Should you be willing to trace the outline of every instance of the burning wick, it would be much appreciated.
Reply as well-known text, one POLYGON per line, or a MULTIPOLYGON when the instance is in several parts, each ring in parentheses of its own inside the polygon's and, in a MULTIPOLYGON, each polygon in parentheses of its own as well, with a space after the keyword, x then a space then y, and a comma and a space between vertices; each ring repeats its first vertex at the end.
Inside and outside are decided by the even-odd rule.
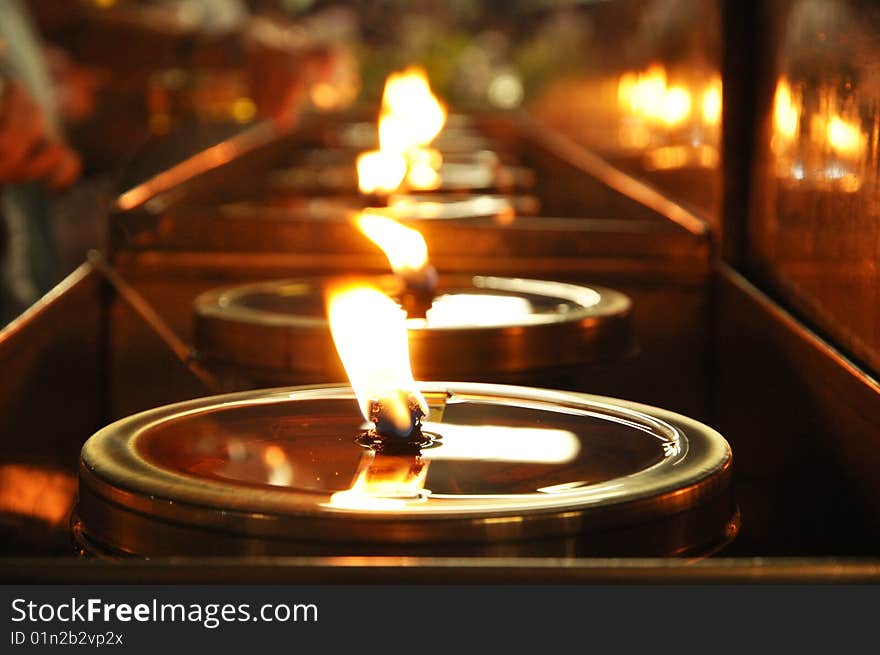
POLYGON ((429 263, 427 245, 421 233, 414 229, 405 226, 376 210, 366 209, 358 215, 355 222, 360 231, 383 250, 394 272, 405 285, 399 299, 401 304, 411 317, 424 318, 433 303, 437 282, 437 270, 429 263))
MULTIPOLYGON (((381 400, 370 400, 368 418, 375 426, 375 434, 380 437, 387 436, 403 437, 417 452, 422 441, 421 422, 425 415, 419 400, 408 394, 406 399, 409 412, 409 430, 408 434, 402 434, 394 420, 393 412, 386 409, 385 403, 381 400)), ((376 452, 382 452, 382 443, 376 452)))
POLYGON ((332 335, 341 360, 357 397, 362 415, 375 426, 367 436, 381 443, 393 439, 422 443, 421 420, 429 415, 428 405, 413 379, 409 358, 406 314, 397 303, 377 289, 361 282, 335 285, 327 291, 328 318, 332 335))

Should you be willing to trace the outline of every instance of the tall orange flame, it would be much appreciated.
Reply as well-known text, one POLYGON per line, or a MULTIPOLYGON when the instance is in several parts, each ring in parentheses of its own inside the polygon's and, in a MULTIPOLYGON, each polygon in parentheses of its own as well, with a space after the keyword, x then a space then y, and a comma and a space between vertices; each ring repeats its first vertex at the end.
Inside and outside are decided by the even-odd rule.
POLYGON ((370 409, 373 402, 381 402, 387 419, 401 435, 410 434, 414 424, 411 408, 412 403, 416 403, 424 415, 428 415, 427 403, 415 383, 410 366, 406 314, 393 300, 376 288, 364 283, 353 282, 335 285, 327 290, 328 317, 332 336, 341 360, 357 397, 360 409, 365 419, 370 420, 370 409))

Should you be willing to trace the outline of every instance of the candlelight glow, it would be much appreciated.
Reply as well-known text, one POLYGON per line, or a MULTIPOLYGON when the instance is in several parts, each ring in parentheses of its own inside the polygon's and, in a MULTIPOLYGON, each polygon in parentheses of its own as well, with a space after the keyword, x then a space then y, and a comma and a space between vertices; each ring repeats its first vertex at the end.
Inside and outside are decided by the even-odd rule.
POLYGON ((419 455, 389 455, 365 451, 351 488, 332 494, 328 505, 342 509, 374 511, 391 511, 404 509, 409 504, 423 501, 433 493, 425 488, 430 461, 484 461, 554 465, 561 465, 571 462, 580 454, 581 446, 577 436, 569 430, 535 427, 523 427, 484 425, 478 427, 448 423, 427 423, 424 428, 443 436, 436 446, 425 452, 431 459, 424 459, 419 455))
POLYGON ((667 89, 663 96, 662 102, 660 106, 659 117, 663 122, 670 126, 674 126, 682 123, 690 116, 691 110, 691 95, 689 91, 680 85, 667 89))
POLYGON ((383 117, 388 116, 393 117, 393 132, 384 136, 392 142, 383 142, 380 131, 380 148, 406 149, 417 146, 425 147, 434 140, 443 128, 446 120, 446 111, 444 106, 432 92, 425 71, 417 67, 410 67, 402 72, 391 74, 387 80, 383 94, 383 117))
POLYGON ((790 85, 786 78, 781 78, 778 83, 776 88, 774 100, 774 123, 776 135, 787 141, 792 141, 796 136, 799 124, 800 116, 799 107, 794 103, 790 85))
POLYGON ((538 427, 524 427, 481 425, 477 428, 449 423, 427 423, 424 428, 443 436, 438 446, 429 451, 432 460, 468 460, 510 462, 542 464, 565 464, 575 459, 581 451, 579 438, 569 430, 538 427))
POLYGON ((852 122, 847 121, 836 115, 828 122, 827 129, 827 136, 828 142, 832 150, 839 154, 846 155, 858 155, 864 148, 864 137, 858 126, 852 122))
MULTIPOLYGON (((674 127, 683 123, 691 116, 693 103, 691 93, 688 89, 681 85, 668 86, 667 73, 662 65, 654 64, 644 71, 638 73, 628 72, 621 76, 618 83, 618 104, 625 113, 674 127)), ((719 114, 720 112, 720 94, 719 96, 719 114)))
POLYGON ((370 151, 360 154, 357 159, 357 168, 359 189, 364 193, 390 193, 399 188, 407 174, 407 160, 401 153, 389 151, 370 151))
POLYGON ((391 299, 378 289, 363 283, 348 283, 329 288, 327 294, 328 318, 333 339, 341 360, 357 397, 360 409, 365 419, 369 420, 371 401, 381 401, 391 423, 403 434, 408 434, 413 426, 410 408, 411 401, 417 402, 424 414, 428 415, 427 403, 415 384, 410 365, 405 312, 391 299))
POLYGON ((650 116, 662 102, 666 90, 667 80, 666 72, 663 66, 654 64, 644 72, 636 73, 628 72, 621 76, 618 86, 618 98, 621 108, 632 114, 650 116))
POLYGON ((417 190, 431 190, 439 188, 441 181, 439 170, 442 164, 442 155, 436 149, 426 148, 413 148, 408 153, 408 171, 406 177, 406 181, 411 188, 417 190))
POLYGON ((446 294, 435 298, 430 309, 426 313, 426 324, 431 327, 443 327, 467 325, 472 326, 485 326, 509 323, 523 323, 533 316, 531 303, 525 298, 518 296, 507 296, 483 294, 446 294))
POLYGON ((716 126, 720 124, 722 108, 722 82, 719 77, 715 77, 703 93, 701 104, 701 110, 704 123, 710 126, 716 126))
POLYGON ((394 272, 399 274, 409 272, 415 272, 424 268, 428 261, 428 252, 426 243, 421 233, 414 229, 404 226, 393 219, 373 211, 368 210, 359 214, 355 221, 358 228, 372 241, 381 248, 387 257, 394 272))
POLYGON ((421 190, 435 189, 441 184, 438 172, 443 160, 439 152, 428 147, 442 130, 446 120, 446 109, 431 91, 425 72, 421 68, 412 67, 388 77, 383 94, 382 109, 378 123, 379 149, 362 154, 358 159, 359 188, 366 193, 379 191, 388 193, 398 189, 405 180, 410 187, 421 190))

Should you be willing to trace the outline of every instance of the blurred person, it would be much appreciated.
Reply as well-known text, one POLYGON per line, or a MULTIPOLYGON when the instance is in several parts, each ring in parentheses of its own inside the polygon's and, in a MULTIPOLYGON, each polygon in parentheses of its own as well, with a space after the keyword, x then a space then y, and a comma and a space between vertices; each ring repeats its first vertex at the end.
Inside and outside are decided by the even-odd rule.
POLYGON ((3 218, 0 239, 0 325, 4 325, 34 302, 58 281, 53 233, 53 202, 50 195, 74 184, 81 170, 80 158, 65 143, 61 135, 57 87, 53 80, 49 64, 25 6, 20 0, 3 0, 0 4, 0 143, 0 214, 3 218))

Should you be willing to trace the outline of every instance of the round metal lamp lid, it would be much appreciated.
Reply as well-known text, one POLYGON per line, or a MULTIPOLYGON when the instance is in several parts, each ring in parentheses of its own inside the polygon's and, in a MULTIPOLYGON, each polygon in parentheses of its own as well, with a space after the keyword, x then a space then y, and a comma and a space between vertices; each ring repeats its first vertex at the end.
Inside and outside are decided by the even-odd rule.
MULTIPOLYGON (((423 429, 433 435, 433 445, 410 457, 421 478, 417 493, 376 498, 355 493, 362 471, 376 464, 377 453, 355 441, 364 426, 350 387, 292 388, 210 397, 148 411, 110 425, 89 439, 81 452, 79 515, 91 536, 120 550, 138 550, 128 541, 145 538, 145 531, 122 529, 121 512, 156 525, 169 523, 266 539, 390 543, 481 542, 567 535, 652 521, 692 509, 727 491, 731 456, 727 442, 715 431, 690 419, 659 409, 602 397, 518 387, 465 383, 425 383, 422 388, 433 410, 423 429)), ((380 461, 380 476, 390 465, 380 461)))
MULTIPOLYGON (((420 378, 447 379, 457 377, 480 379, 496 373, 516 373, 618 359, 632 347, 630 322, 631 302, 626 295, 611 289, 538 280, 477 276, 441 276, 434 302, 425 319, 410 319, 410 351, 415 375, 420 378)), ((333 380, 345 380, 325 319, 324 288, 334 278, 306 278, 265 282, 218 289, 203 294, 195 300, 196 347, 202 356, 246 367, 302 372, 333 380)), ((372 279, 391 296, 399 294, 401 282, 392 275, 372 279)))

